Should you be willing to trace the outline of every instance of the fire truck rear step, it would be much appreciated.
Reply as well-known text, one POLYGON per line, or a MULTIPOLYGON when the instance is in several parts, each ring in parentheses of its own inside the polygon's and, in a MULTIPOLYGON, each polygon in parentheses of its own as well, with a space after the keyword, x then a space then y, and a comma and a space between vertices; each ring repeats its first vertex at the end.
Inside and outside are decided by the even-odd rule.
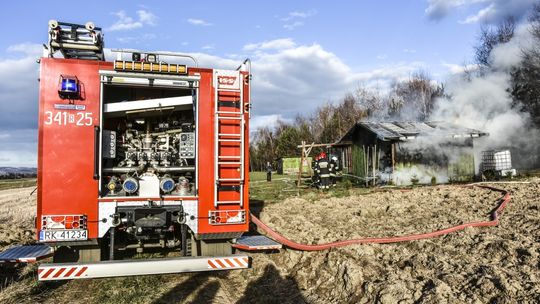
POLYGON ((32 245, 18 246, 10 248, 0 253, 0 263, 32 263, 45 258, 52 256, 53 252, 52 248, 47 245, 44 244, 40 245, 32 245))
POLYGON ((253 235, 249 236, 243 236, 237 239, 233 247, 241 250, 250 251, 275 250, 278 250, 282 248, 282 244, 279 243, 263 235, 253 235))
POLYGON ((38 281, 45 281, 83 279, 113 277, 118 277, 144 275, 181 273, 192 272, 243 269, 251 268, 251 260, 249 256, 245 255, 232 255, 231 256, 205 257, 161 258, 163 259, 107 261, 91 263, 41 264, 38 269, 38 281))

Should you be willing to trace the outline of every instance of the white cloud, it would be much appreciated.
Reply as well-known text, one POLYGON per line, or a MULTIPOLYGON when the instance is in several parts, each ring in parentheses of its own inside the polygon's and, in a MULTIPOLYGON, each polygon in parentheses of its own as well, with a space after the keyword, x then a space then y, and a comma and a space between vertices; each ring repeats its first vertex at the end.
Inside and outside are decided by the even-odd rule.
POLYGON ((36 129, 18 129, 7 131, 4 133, 0 134, 0 140, 2 140, 2 145, 0 145, 0 166, 31 167, 35 167, 37 164, 37 138, 38 134, 36 129))
POLYGON ((296 43, 290 38, 281 38, 283 39, 278 39, 256 43, 252 43, 244 45, 243 50, 247 51, 264 50, 270 50, 275 49, 273 50, 287 49, 292 48, 296 46, 296 43))
POLYGON ((149 41, 147 40, 152 40, 157 38, 157 35, 152 33, 147 33, 137 36, 132 36, 120 37, 116 38, 117 41, 121 43, 139 44, 145 42, 149 41))
MULTIPOLYGON (((422 67, 422 63, 417 62, 388 65, 375 70, 359 72, 352 69, 341 59, 318 44, 308 45, 298 45, 294 40, 286 38, 282 40, 254 43, 251 49, 253 81, 252 91, 253 113, 252 129, 265 125, 273 126, 278 120, 287 121, 299 113, 309 113, 328 101, 336 101, 360 85, 382 88, 388 87, 394 79, 405 79, 414 71, 422 67)), ((0 59, 0 104, 3 108, 0 112, 0 127, 1 133, 0 158, 9 160, 0 163, 14 165, 35 165, 38 98, 38 73, 39 65, 35 63, 35 57, 23 53, 25 57, 17 59, 0 59), (9 139, 3 134, 9 134, 9 139)), ((230 58, 216 56, 201 52, 191 54, 199 60, 200 66, 222 69, 236 69, 242 60, 237 56, 230 58)), ((169 62, 180 61, 164 56, 160 59, 169 62)), ((107 58, 113 58, 109 49, 105 49, 107 58)), ((24 48, 12 46, 13 51, 19 52, 24 48)), ((193 65, 187 60, 181 62, 193 65)))
POLYGON ((388 58, 388 55, 386 54, 380 54, 375 57, 379 60, 384 60, 388 58))
POLYGON ((426 15, 431 19, 435 20, 439 20, 444 18, 451 13, 451 11, 457 8, 461 7, 465 5, 472 4, 473 1, 467 0, 428 0, 428 6, 425 11, 426 15))
POLYGON ((292 30, 296 28, 304 25, 304 22, 299 20, 301 19, 305 19, 309 17, 313 16, 317 14, 317 10, 311 9, 313 10, 303 11, 293 11, 289 13, 286 17, 280 18, 281 21, 286 23, 282 27, 288 30, 292 30))
POLYGON ((448 63, 442 63, 442 65, 446 68, 447 68, 450 73, 450 74, 455 75, 461 74, 467 71, 474 71, 478 70, 479 66, 478 64, 469 64, 463 65, 448 63))
POLYGON ((402 52, 406 53, 410 53, 412 54, 418 52, 414 49, 408 49, 406 48, 402 50, 404 51, 402 52))
POLYGON ((137 20, 127 15, 125 11, 121 10, 113 14, 119 18, 113 25, 108 28, 108 31, 118 31, 131 30, 141 28, 146 25, 154 26, 157 18, 154 14, 149 11, 145 10, 139 10, 136 12, 138 16, 137 20))
POLYGON ((537 0, 429 0, 425 12, 428 17, 433 20, 440 20, 448 16, 454 11, 471 8, 476 9, 475 13, 470 15, 463 20, 458 21, 463 24, 478 23, 495 23, 499 22, 508 16, 512 16, 519 19, 522 18, 537 0))
POLYGON ((304 24, 303 22, 299 21, 295 21, 295 22, 288 24, 284 24, 283 27, 284 28, 288 30, 292 30, 300 26, 303 26, 304 24))
POLYGON ((36 57, 33 55, 26 55, 22 58, 12 59, 0 59, 0 104, 2 109, 0 112, 0 130, 4 131, 17 128, 29 128, 37 126, 38 94, 38 76, 39 66, 36 62, 36 57))
POLYGON ((259 129, 266 127, 272 128, 276 126, 277 126, 278 121, 287 121, 289 120, 283 118, 282 115, 278 114, 271 114, 269 115, 261 115, 253 117, 250 121, 250 132, 252 133, 259 129))
POLYGON ((23 43, 9 46, 7 49, 7 52, 14 53, 22 53, 28 56, 32 56, 37 57, 41 56, 43 53, 43 46, 39 44, 32 43, 26 42, 27 43, 23 43))
POLYGON ((487 7, 482 9, 475 14, 473 15, 468 16, 465 20, 459 21, 459 23, 464 24, 469 24, 476 23, 487 18, 485 17, 495 13, 495 7, 494 3, 493 3, 488 6, 487 7))
POLYGON ((205 45, 200 48, 203 50, 211 50, 215 49, 215 46, 213 45, 205 45))
POLYGON ((155 15, 150 12, 146 10, 138 10, 137 13, 139 17, 140 22, 142 22, 142 23, 154 26, 155 24, 156 19, 157 19, 155 15))
POLYGON ((0 144, 0 166, 36 166, 37 146, 36 148, 38 115, 39 65, 35 62, 43 50, 41 45, 30 43, 8 46, 7 51, 13 54, 17 58, 0 59, 0 144))
POLYGON ((187 19, 187 22, 193 25, 198 26, 209 26, 213 25, 213 24, 202 19, 198 19, 191 18, 187 19))
POLYGON ((281 18, 282 21, 289 21, 295 19, 301 18, 304 19, 312 16, 318 13, 317 12, 317 11, 313 9, 306 11, 293 11, 289 13, 286 17, 281 18))
MULTIPOLYGON (((373 87, 386 88, 396 79, 407 79, 412 72, 426 66, 420 62, 393 64, 369 71, 360 72, 354 71, 337 56, 317 44, 309 45, 298 45, 291 39, 291 43, 270 43, 266 41, 253 44, 247 48, 254 51, 251 55, 252 61, 253 85, 252 89, 253 111, 253 118, 261 116, 270 117, 277 115, 284 119, 292 118, 299 113, 309 112, 328 101, 341 99, 348 91, 354 90, 360 84, 373 87), (276 50, 277 45, 289 47, 276 50), (267 49, 260 49, 265 45, 267 49)), ((241 61, 198 53, 193 55, 199 59, 201 66, 232 69, 237 67, 241 61)))

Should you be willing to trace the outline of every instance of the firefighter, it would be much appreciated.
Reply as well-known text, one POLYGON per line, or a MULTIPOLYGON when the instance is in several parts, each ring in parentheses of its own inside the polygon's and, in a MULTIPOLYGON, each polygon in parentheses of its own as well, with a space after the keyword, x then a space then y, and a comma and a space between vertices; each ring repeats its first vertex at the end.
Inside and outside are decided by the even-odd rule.
POLYGON ((321 152, 318 157, 317 166, 317 172, 319 176, 319 181, 318 185, 319 189, 328 189, 330 184, 330 167, 326 154, 327 153, 321 152))
POLYGON ((311 167, 312 169, 313 174, 312 177, 312 185, 314 185, 318 186, 319 182, 318 165, 318 156, 316 156, 312 161, 311 167))
POLYGON ((339 165, 337 156, 334 155, 330 157, 329 165, 330 165, 329 173, 330 177, 330 182, 333 187, 337 186, 336 185, 337 173, 339 169, 339 165))
POLYGON ((269 162, 267 162, 266 170, 267 172, 267 182, 271 182, 272 174, 272 168, 273 170, 271 163, 269 162))

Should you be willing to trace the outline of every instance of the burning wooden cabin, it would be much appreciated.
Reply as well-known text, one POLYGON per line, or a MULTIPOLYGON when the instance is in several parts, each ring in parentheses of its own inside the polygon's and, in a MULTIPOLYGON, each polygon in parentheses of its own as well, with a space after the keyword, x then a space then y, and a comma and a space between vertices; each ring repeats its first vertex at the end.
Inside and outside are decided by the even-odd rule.
POLYGON ((446 183, 454 181, 469 181, 475 176, 474 148, 473 143, 474 139, 488 134, 478 130, 468 128, 445 122, 377 122, 359 121, 332 148, 340 150, 342 165, 347 174, 356 176, 367 184, 385 183, 398 185, 419 184, 433 184, 446 183))

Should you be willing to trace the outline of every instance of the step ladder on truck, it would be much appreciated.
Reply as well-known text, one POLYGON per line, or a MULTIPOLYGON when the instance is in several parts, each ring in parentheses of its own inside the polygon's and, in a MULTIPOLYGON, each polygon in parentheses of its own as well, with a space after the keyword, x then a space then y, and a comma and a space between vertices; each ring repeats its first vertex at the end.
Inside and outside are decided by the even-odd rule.
POLYGON ((251 267, 250 257, 242 253, 233 253, 234 248, 247 251, 280 249, 281 245, 263 236, 245 236, 249 229, 249 190, 248 169, 251 62, 247 59, 235 70, 200 68, 195 58, 189 55, 167 52, 148 52, 132 50, 111 50, 117 56, 114 62, 105 61, 101 29, 89 22, 85 26, 54 21, 49 21, 49 39, 40 62, 37 216, 36 220, 37 244, 12 247, 0 254, 0 263, 24 263, 47 260, 38 267, 38 279, 44 281, 206 271, 245 269, 251 267), (135 254, 148 251, 161 252, 170 257, 128 259, 135 254))

